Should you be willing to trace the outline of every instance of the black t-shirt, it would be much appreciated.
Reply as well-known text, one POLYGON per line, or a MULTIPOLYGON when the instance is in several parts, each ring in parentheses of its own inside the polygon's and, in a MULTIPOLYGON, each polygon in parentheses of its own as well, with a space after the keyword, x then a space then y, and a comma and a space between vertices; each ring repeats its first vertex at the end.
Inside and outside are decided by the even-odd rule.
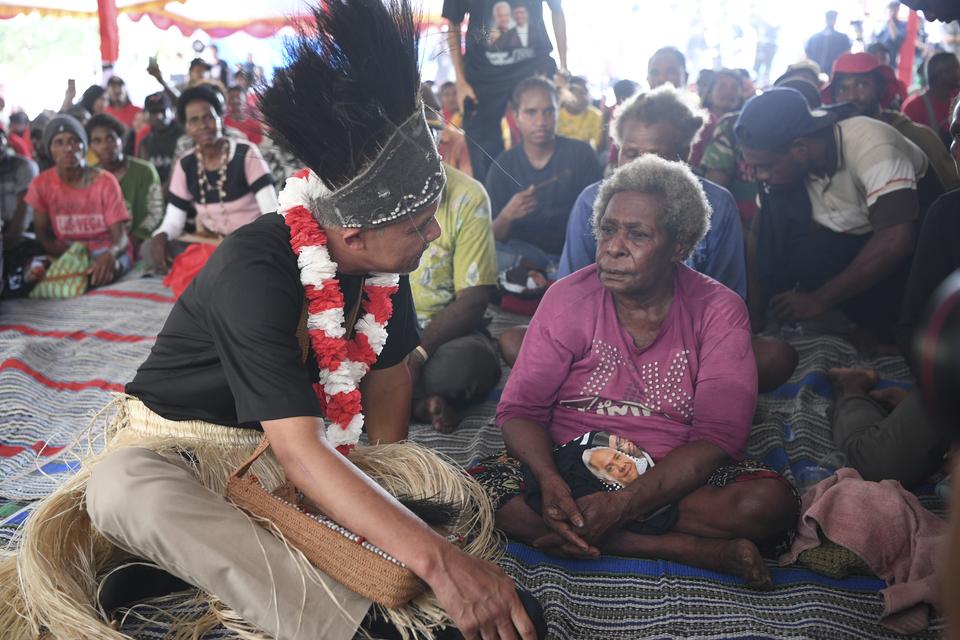
POLYGON ((567 222, 574 203, 583 189, 601 179, 602 173, 594 151, 584 142, 558 136, 554 153, 546 165, 538 170, 531 165, 521 145, 514 147, 500 155, 496 165, 492 166, 486 180, 486 188, 490 197, 493 219, 497 216, 515 194, 531 185, 542 185, 536 192, 538 207, 524 218, 513 222, 510 228, 510 238, 526 241, 537 246, 549 254, 559 255, 563 249, 567 222))
MULTIPOLYGON (((274 184, 273 174, 265 172, 252 182, 248 181, 247 164, 247 156, 251 151, 252 143, 244 141, 230 141, 234 151, 227 164, 224 177, 224 202, 233 202, 251 193, 255 194, 263 188, 274 184)), ((197 153, 188 153, 178 160, 186 180, 186 187, 193 201, 187 200, 171 192, 167 197, 170 203, 187 212, 195 202, 201 202, 201 188, 198 170, 199 159, 197 153)), ((203 195, 207 203, 220 203, 220 194, 208 189, 203 195)), ((207 170, 206 177, 209 185, 217 184, 218 172, 207 170)))
POLYGON ((548 57, 552 48, 543 20, 543 2, 547 3, 553 11, 560 10, 562 0, 444 0, 442 16, 455 23, 462 23, 466 14, 470 16, 465 42, 464 71, 467 81, 479 92, 484 92, 486 85, 517 81, 534 74, 543 67, 544 59, 548 57))
MULTIPOLYGON (((305 299, 295 255, 289 244, 289 229, 278 214, 267 214, 229 235, 175 304, 150 354, 126 389, 157 413, 171 420, 197 419, 228 426, 259 427, 259 421, 299 416, 322 416, 312 385, 319 374, 312 351, 304 365, 296 333, 305 299)), ((387 326, 388 339, 373 369, 382 369, 398 364, 420 343, 416 314, 407 276, 402 276, 398 293, 393 296, 394 312, 387 326)), ((363 276, 338 275, 348 314, 361 293, 363 276)))
POLYGON ((157 170, 163 185, 168 184, 172 169, 177 142, 184 133, 184 129, 178 122, 174 122, 162 129, 153 129, 141 140, 138 153, 139 157, 152 163, 157 170))

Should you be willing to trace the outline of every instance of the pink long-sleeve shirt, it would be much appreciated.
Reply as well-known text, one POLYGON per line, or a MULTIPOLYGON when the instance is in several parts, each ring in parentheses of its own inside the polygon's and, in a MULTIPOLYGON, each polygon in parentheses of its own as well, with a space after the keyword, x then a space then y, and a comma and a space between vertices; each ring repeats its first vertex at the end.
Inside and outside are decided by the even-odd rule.
POLYGON ((547 291, 527 331, 520 354, 504 390, 496 416, 498 426, 519 417, 544 426, 555 443, 562 444, 586 432, 602 429, 631 439, 658 460, 680 445, 700 439, 717 445, 736 461, 743 458, 757 400, 757 377, 747 310, 741 298, 725 286, 680 264, 675 268, 675 290, 671 308, 654 341, 644 349, 637 349, 629 333, 619 324, 612 295, 602 286, 594 264, 560 280, 547 291))

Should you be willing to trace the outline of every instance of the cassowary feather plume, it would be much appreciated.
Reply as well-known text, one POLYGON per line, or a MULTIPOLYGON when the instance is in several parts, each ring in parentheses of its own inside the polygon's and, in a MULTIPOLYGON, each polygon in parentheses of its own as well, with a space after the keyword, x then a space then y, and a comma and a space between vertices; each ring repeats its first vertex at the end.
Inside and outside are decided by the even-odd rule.
POLYGON ((391 133, 419 107, 418 26, 409 0, 325 0, 311 10, 315 23, 300 28, 297 36, 287 46, 289 65, 277 73, 271 86, 260 90, 260 110, 274 140, 315 172, 329 188, 335 189, 346 183, 374 159, 391 133))

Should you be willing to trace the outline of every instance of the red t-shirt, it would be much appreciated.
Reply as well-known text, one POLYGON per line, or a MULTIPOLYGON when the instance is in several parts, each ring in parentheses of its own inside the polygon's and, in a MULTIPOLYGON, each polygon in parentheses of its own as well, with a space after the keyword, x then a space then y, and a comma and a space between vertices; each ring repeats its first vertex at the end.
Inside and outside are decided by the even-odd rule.
POLYGON ((68 185, 61 180, 54 167, 40 173, 31 183, 24 200, 35 209, 44 212, 49 216, 54 234, 57 238, 67 242, 85 242, 91 251, 110 247, 112 243, 110 228, 111 224, 130 220, 119 184, 115 177, 109 172, 101 171, 92 184, 84 188, 76 188, 68 185))
POLYGON ((115 107, 108 105, 105 110, 105 111, 119 121, 128 129, 132 128, 135 116, 143 110, 128 102, 124 107, 115 107))
POLYGON ((938 132, 944 134, 948 133, 951 118, 950 107, 957 94, 955 93, 947 100, 941 100, 924 91, 909 97, 903 104, 902 112, 915 122, 926 125, 938 132), (936 122, 930 122, 928 111, 924 99, 924 93, 928 96, 936 122))
POLYGON ((32 159, 32 152, 25 142, 24 139, 14 134, 9 134, 7 139, 10 147, 12 148, 17 155, 27 158, 32 159))
POLYGON ((228 116, 224 118, 224 124, 240 131, 246 135, 249 141, 259 146, 263 139, 263 134, 260 122, 252 118, 248 117, 241 120, 234 119, 233 117, 228 116))
POLYGON ((151 132, 151 128, 149 124, 143 126, 136 131, 135 138, 134 151, 135 149, 135 155, 139 155, 139 146, 142 140, 151 132))

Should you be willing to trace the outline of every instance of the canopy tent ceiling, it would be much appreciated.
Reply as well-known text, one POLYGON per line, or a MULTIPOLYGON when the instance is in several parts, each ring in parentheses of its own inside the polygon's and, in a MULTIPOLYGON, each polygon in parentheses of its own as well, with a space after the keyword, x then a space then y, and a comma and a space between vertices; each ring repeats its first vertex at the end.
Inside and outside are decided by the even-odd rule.
MULTIPOLYGON (((138 21, 146 17, 161 29, 177 27, 186 37, 201 29, 215 39, 240 31, 256 37, 269 37, 290 24, 291 19, 303 14, 307 3, 303 0, 246 0, 242 3, 223 0, 116 0, 117 13, 138 21)), ((38 13, 42 15, 96 19, 98 15, 98 0, 17 0, 16 2, 0 4, 0 19, 27 13, 38 13)), ((431 24, 439 23, 442 0, 423 0, 421 4, 425 22, 431 24)))

